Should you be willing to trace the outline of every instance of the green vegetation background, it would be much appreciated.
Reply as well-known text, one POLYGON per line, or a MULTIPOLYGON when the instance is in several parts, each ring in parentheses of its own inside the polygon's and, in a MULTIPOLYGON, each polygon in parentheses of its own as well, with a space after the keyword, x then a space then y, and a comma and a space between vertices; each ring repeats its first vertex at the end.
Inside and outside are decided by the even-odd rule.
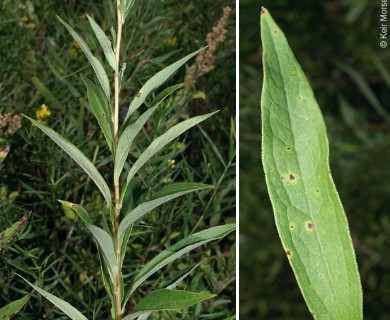
MULTIPOLYGON (((11 150, 0 171, 0 231, 21 218, 23 213, 29 213, 25 227, 15 240, 0 252, 0 307, 32 291, 12 272, 17 272, 48 291, 63 298, 82 310, 88 319, 108 319, 109 303, 99 276, 100 272, 96 248, 91 236, 71 212, 64 210, 56 199, 63 199, 83 204, 98 224, 102 199, 93 184, 77 165, 53 143, 26 120, 22 119, 22 128, 6 139, 11 143, 11 150)), ((227 35, 215 52, 215 60, 210 71, 195 80, 195 84, 179 92, 156 113, 143 131, 130 155, 132 162, 150 142, 178 120, 220 109, 219 114, 202 126, 202 131, 196 128, 168 147, 148 164, 136 180, 133 192, 134 199, 146 198, 171 181, 199 181, 216 185, 216 190, 183 198, 166 205, 152 214, 134 230, 135 237, 130 241, 124 271, 128 280, 146 262, 162 250, 192 232, 235 220, 235 11, 224 26, 227 35)), ((93 72, 80 49, 73 43, 71 37, 54 16, 59 15, 79 31, 102 61, 106 62, 86 18, 85 12, 91 14, 109 35, 110 26, 116 27, 114 1, 70 0, 44 1, 40 0, 0 1, 0 113, 12 112, 16 115, 24 113, 34 118, 39 118, 71 141, 93 159, 106 179, 111 179, 111 168, 107 167, 108 152, 101 135, 97 131, 97 123, 86 107, 86 91, 79 73, 93 77, 93 72), (48 109, 41 108, 44 103, 48 109)), ((162 68, 206 44, 206 37, 223 13, 224 6, 235 8, 235 0, 208 1, 137 0, 125 26, 122 61, 127 62, 125 78, 130 78, 124 85, 122 92, 122 106, 126 107, 144 82, 162 68)), ((130 307, 134 306, 151 289, 166 285, 181 273, 198 262, 205 260, 178 289, 197 291, 207 290, 218 295, 216 299, 195 306, 186 311, 165 314, 173 319, 199 319, 200 315, 208 319, 222 319, 235 314, 235 235, 203 247, 170 265, 150 279, 141 287, 130 307)), ((18 317, 22 319, 68 319, 63 314, 39 295, 35 294, 18 317)), ((186 71, 183 67, 165 86, 183 82, 186 71)), ((161 315, 155 314, 151 319, 160 319, 161 315)))
POLYGON ((333 176, 348 217, 362 281, 364 301, 364 319, 388 319, 390 312, 390 259, 388 255, 390 244, 390 218, 389 214, 390 196, 390 48, 383 49, 379 47, 379 21, 380 1, 360 1, 350 0, 334 1, 240 0, 240 221, 240 319, 311 319, 281 245, 274 222, 273 214, 266 189, 260 157, 260 132, 261 128, 260 101, 262 74, 259 16, 260 6, 265 6, 285 33, 293 51, 310 81, 326 121, 330 146, 330 163, 333 176))

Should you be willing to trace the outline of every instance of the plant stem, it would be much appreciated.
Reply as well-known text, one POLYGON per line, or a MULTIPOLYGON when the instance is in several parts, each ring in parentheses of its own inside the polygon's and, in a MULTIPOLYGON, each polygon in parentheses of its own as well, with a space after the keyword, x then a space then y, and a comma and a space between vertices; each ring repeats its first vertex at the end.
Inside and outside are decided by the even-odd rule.
MULTIPOLYGON (((114 237, 116 260, 118 271, 116 279, 115 287, 114 291, 116 304, 115 306, 116 312, 116 320, 122 320, 121 295, 121 265, 120 242, 118 238, 118 232, 120 216, 120 211, 121 207, 120 202, 120 193, 119 178, 115 179, 114 177, 115 199, 115 214, 114 237)), ((117 0, 117 10, 118 24, 116 44, 115 54, 116 56, 116 68, 114 80, 114 161, 116 161, 116 155, 119 138, 119 68, 120 52, 122 29, 122 16, 120 10, 120 0, 117 0)))

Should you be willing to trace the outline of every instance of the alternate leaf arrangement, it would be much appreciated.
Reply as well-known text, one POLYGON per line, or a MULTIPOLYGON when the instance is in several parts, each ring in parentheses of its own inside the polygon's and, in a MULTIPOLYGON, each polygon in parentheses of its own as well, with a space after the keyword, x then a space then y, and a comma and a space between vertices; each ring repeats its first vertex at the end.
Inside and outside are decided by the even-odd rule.
MULTIPOLYGON (((93 163, 78 148, 52 129, 27 116, 24 116, 41 130, 77 162, 97 186, 106 202, 103 211, 109 214, 110 228, 102 228, 94 224, 89 214, 81 205, 62 200, 61 204, 75 212, 80 218, 96 240, 101 264, 101 274, 111 305, 111 317, 116 320, 147 319, 153 311, 182 309, 215 296, 212 294, 175 290, 176 285, 185 278, 192 269, 167 287, 150 292, 133 310, 132 314, 125 315, 126 306, 136 289, 148 278, 162 268, 190 251, 211 241, 222 238, 235 229, 234 223, 215 227, 195 233, 183 239, 160 253, 144 265, 134 277, 129 287, 124 282, 122 267, 128 242, 132 234, 133 225, 151 211, 169 201, 183 195, 212 187, 201 183, 174 183, 163 188, 150 201, 144 202, 135 207, 131 207, 128 200, 131 182, 142 167, 148 161, 164 147, 186 131, 212 116, 215 112, 188 119, 173 126, 163 134, 154 140, 131 166, 128 172, 124 169, 132 144, 145 124, 162 102, 181 85, 174 85, 162 91, 154 100, 152 106, 131 123, 136 111, 141 107, 149 95, 163 84, 185 63, 198 54, 199 50, 188 55, 157 73, 145 83, 131 102, 123 124, 119 125, 119 95, 124 73, 125 63, 120 67, 120 54, 122 38, 122 28, 135 0, 117 0, 117 29, 112 32, 114 39, 114 48, 105 33, 91 17, 87 16, 92 29, 102 48, 106 59, 114 74, 114 92, 112 96, 108 76, 101 62, 94 56, 86 42, 70 25, 58 17, 59 21, 63 24, 86 55, 96 75, 98 83, 82 75, 87 90, 87 94, 90 107, 99 124, 112 156, 114 169, 113 176, 114 194, 113 198, 108 184, 93 163)), ((27 283, 71 318, 75 320, 87 319, 81 312, 67 302, 53 295, 25 279, 27 283)))
POLYGON ((276 224, 281 241, 305 300, 314 319, 362 319, 362 291, 356 259, 346 216, 331 176, 329 165, 329 149, 325 123, 308 81, 290 49, 285 36, 266 9, 262 7, 261 16, 261 35, 263 47, 263 59, 264 77, 261 102, 262 116, 262 160, 268 189, 274 212, 276 224))

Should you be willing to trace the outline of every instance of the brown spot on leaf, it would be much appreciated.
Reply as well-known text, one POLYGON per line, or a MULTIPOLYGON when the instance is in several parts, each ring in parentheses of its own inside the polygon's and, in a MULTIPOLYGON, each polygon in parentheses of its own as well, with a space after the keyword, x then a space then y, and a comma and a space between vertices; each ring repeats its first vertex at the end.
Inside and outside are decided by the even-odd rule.
POLYGON ((305 229, 308 231, 312 232, 314 229, 314 223, 310 220, 308 221, 306 221, 305 224, 305 229))
POLYGON ((72 204, 71 207, 73 210, 76 210, 77 206, 74 204, 72 204))
POLYGON ((3 240, 5 236, 5 234, 3 231, 0 235, 0 240, 3 240))
POLYGON ((141 96, 141 92, 138 92, 136 96, 138 98, 142 97, 141 96))
POLYGON ((296 179, 294 175, 292 174, 290 174, 289 177, 290 180, 292 181, 296 179))

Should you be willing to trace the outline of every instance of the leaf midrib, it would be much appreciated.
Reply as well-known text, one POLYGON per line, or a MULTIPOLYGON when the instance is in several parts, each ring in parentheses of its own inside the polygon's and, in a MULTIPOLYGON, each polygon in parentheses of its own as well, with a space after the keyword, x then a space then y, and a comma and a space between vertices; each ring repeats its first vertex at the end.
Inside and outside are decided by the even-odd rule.
MULTIPOLYGON (((319 232, 315 232, 321 251, 321 256, 324 262, 328 276, 338 308, 341 314, 344 313, 342 308, 340 308, 338 296, 336 292, 332 277, 331 276, 328 264, 325 256, 323 247, 321 239, 318 233, 319 232)), ((277 50, 275 45, 274 38, 271 36, 273 46, 277 56, 277 62, 283 85, 283 88, 286 88, 285 83, 284 75, 281 71, 279 60, 279 54, 277 50)), ((314 226, 316 226, 316 222, 312 214, 312 208, 310 202, 308 198, 307 193, 305 193, 305 199, 307 203, 309 210, 309 214, 313 222, 314 226)), ((302 175, 301 162, 297 152, 296 155, 298 162, 299 171, 303 185, 305 190, 308 190, 302 175)), ((290 112, 287 112, 292 134, 292 137, 295 149, 296 144, 295 142, 295 138, 290 112)), ((284 93, 283 98, 285 99, 288 110, 290 110, 291 105, 287 96, 284 93)), ((293 64, 296 71, 299 72, 294 64, 293 64)), ((268 25, 267 26, 270 32, 270 29, 268 25)), ((299 77, 298 80, 299 82, 299 77)))

